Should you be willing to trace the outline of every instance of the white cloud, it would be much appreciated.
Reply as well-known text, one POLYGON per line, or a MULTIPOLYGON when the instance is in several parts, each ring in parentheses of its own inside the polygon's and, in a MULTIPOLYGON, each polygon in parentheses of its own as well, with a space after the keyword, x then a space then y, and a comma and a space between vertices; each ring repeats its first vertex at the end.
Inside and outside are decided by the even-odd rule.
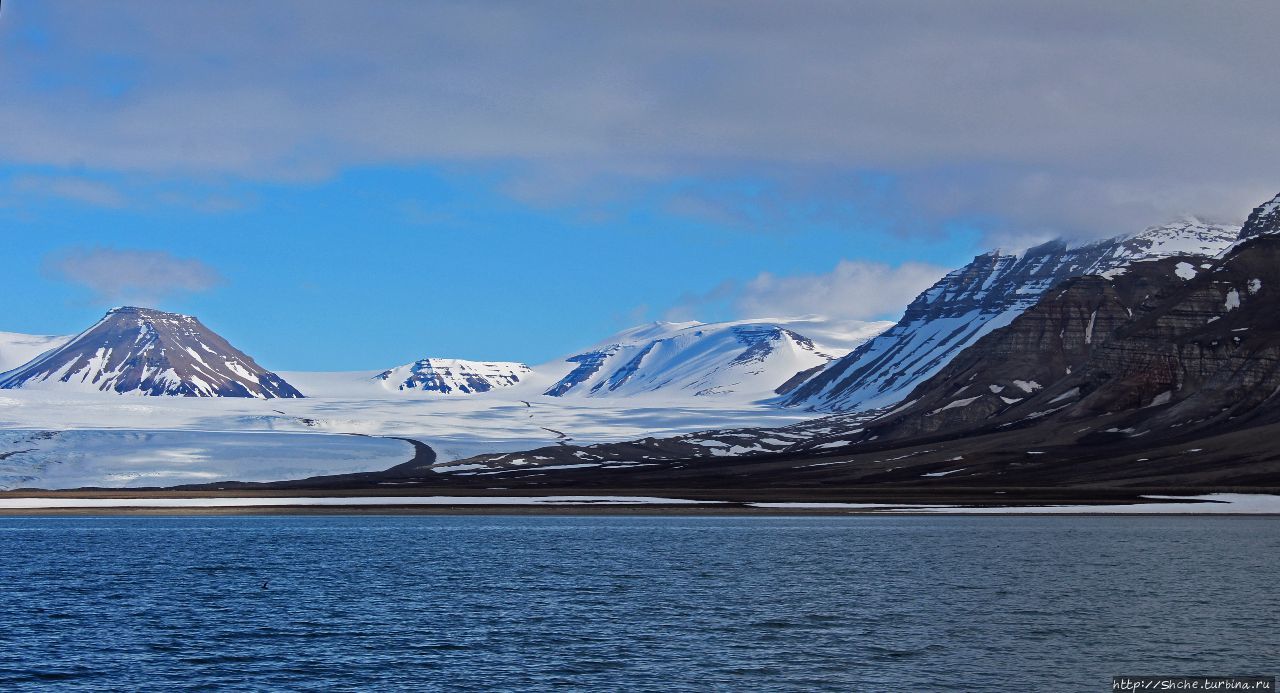
POLYGON ((200 260, 178 257, 162 251, 126 250, 99 247, 95 248, 75 248, 56 253, 45 259, 44 268, 47 273, 62 280, 88 288, 101 300, 148 305, 175 294, 206 292, 221 284, 223 280, 216 270, 200 260))
POLYGON ((123 207, 126 202, 124 195, 115 187, 102 182, 71 176, 22 175, 9 180, 8 189, 16 195, 34 195, 60 198, 99 207, 116 208, 123 207))
MULTIPOLYGON (((47 12, 37 3, 17 3, 0 24, 7 51, 0 68, 0 131, 23 136, 0 138, 0 159, 12 164, 256 180, 312 180, 368 164, 510 165, 522 174, 506 188, 522 199, 571 199, 603 179, 612 190, 644 196, 674 179, 741 175, 743 169, 783 179, 830 180, 864 170, 893 176, 902 184, 891 210, 931 220, 951 215, 991 216, 1016 226, 1107 235, 1185 212, 1238 217, 1280 187, 1273 163, 1280 159, 1280 82, 1274 78, 1280 3, 1203 3, 1175 0, 1159 3, 900 0, 855 3, 799 2, 492 3, 289 1, 248 3, 141 1, 130 3, 80 3, 47 12), (34 46, 21 39, 36 24, 51 39, 34 46)), ((737 212, 686 196, 671 201, 672 210, 734 219, 737 212)), ((834 203, 876 194, 876 189, 819 188, 834 203)))
POLYGON ((873 262, 841 260, 830 273, 782 276, 764 272, 740 287, 734 300, 737 312, 742 316, 793 316, 809 314, 822 314, 829 317, 865 320, 889 317, 894 319, 915 296, 935 282, 947 271, 943 268, 923 263, 907 263, 896 266, 873 262))
POLYGON ((818 314, 828 318, 858 320, 896 319, 909 302, 944 275, 947 270, 931 264, 910 262, 895 266, 877 262, 841 260, 831 272, 780 276, 765 271, 746 282, 727 281, 702 294, 684 296, 662 317, 675 321, 707 318, 706 313, 726 308, 737 318, 791 318, 818 314))

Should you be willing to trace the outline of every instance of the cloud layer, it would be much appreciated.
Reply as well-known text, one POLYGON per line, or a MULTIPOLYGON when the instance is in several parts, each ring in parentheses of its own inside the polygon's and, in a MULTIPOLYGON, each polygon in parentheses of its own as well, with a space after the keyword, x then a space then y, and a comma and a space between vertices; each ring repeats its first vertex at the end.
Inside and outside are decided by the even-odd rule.
POLYGON ((44 263, 45 272, 54 277, 89 289, 101 300, 122 303, 133 303, 149 306, 177 294, 209 291, 223 282, 222 278, 215 269, 196 259, 177 257, 167 252, 102 248, 74 248, 49 256, 44 263))
POLYGON ((922 263, 907 263, 894 267, 881 263, 857 261, 840 261, 832 272, 823 274, 779 276, 764 272, 742 287, 734 301, 739 314, 746 316, 795 316, 813 312, 817 306, 830 317, 865 320, 893 317, 917 295, 945 274, 946 269, 922 263))
MULTIPOLYGON (((1099 235, 1135 228, 1183 211, 1235 218, 1279 189, 1280 113, 1280 46, 1274 39, 1280 5, 1273 2, 1052 2, 916 0, 851 3, 812 1, 483 3, 312 0, 248 3, 141 1, 129 3, 12 3, 0 25, 0 77, 12 97, 0 101, 0 131, 24 135, 0 139, 0 158, 13 163, 163 175, 306 181, 367 164, 418 163, 507 167, 522 172, 509 189, 522 199, 552 202, 593 194, 624 194, 681 177, 758 176, 807 193, 806 205, 836 208, 848 203, 923 222, 957 216, 983 217, 1008 226, 1099 235), (858 171, 892 179, 892 189, 849 182, 858 171), (36 24, 49 27, 44 39, 25 30, 36 24)), ((672 202, 672 209, 735 217, 692 190, 672 202)))
POLYGON ((666 319, 679 320, 701 317, 711 306, 726 305, 736 317, 797 317, 818 313, 829 318, 856 320, 896 319, 907 304, 946 273, 947 269, 924 263, 905 263, 896 266, 875 262, 841 260, 831 272, 782 276, 765 272, 746 282, 727 282, 702 295, 688 297, 665 315, 666 319))
POLYGON ((21 175, 16 177, 8 182, 8 190, 15 195, 29 196, 54 197, 94 206, 114 208, 124 206, 125 202, 124 196, 116 189, 103 183, 72 176, 21 175))

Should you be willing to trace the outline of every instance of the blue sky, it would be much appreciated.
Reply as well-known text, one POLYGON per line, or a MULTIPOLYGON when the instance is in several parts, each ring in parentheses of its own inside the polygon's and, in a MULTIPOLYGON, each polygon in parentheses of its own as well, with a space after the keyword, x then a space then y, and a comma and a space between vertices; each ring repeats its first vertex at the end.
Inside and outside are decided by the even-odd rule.
MULTIPOLYGON (((92 322, 105 307, 118 302, 141 302, 200 315, 207 323, 276 368, 375 368, 430 354, 486 359, 549 360, 639 321, 668 318, 728 319, 739 316, 729 300, 716 300, 716 288, 750 280, 764 271, 785 275, 830 271, 840 257, 860 257, 892 265, 924 261, 943 268, 971 257, 978 233, 948 233, 922 246, 903 243, 892 229, 812 222, 794 230, 749 230, 669 215, 651 205, 630 204, 602 219, 576 209, 538 209, 510 200, 489 177, 439 173, 423 166, 351 170, 321 183, 249 186, 244 208, 202 212, 182 206, 105 207, 53 197, 1 212, 6 227, 23 229, 0 281, 5 301, 5 330, 32 332, 74 332, 92 322), (108 295, 62 277, 52 265, 68 249, 161 250, 177 259, 197 259, 220 275, 208 290, 163 292, 149 297, 144 287, 108 295)), ((902 306, 876 306, 855 312, 862 318, 889 317, 902 306)))
POLYGON ((427 355, 541 362, 643 320, 729 318, 814 313, 849 319, 892 318, 929 281, 994 244, 1013 246, 1053 236, 1109 236, 1187 212, 1234 220, 1275 191, 1280 94, 1271 73, 1279 55, 1259 13, 1277 14, 1271 3, 1236 13, 1168 2, 1157 14, 1111 4, 951 3, 774 4, 652 3, 643 8, 570 3, 280 2, 261 6, 208 2, 43 3, 9 0, 0 14, 0 224, 6 271, 0 274, 0 330, 64 334, 84 328, 112 304, 141 302, 196 315, 269 367, 282 370, 381 368, 427 355))

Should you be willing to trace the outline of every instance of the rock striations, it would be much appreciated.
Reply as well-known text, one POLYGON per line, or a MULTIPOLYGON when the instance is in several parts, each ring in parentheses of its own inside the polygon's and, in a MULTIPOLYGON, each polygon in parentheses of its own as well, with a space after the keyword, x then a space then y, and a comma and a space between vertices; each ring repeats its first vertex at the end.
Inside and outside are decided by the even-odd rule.
POLYGON ((1061 241, 1048 242, 1014 255, 996 251, 977 256, 971 263, 946 275, 912 302, 896 325, 812 375, 801 384, 791 383, 789 391, 781 392, 781 404, 827 411, 856 411, 888 406, 903 399, 905 395, 986 334, 1006 325, 1037 302, 1045 293, 1068 278, 1091 274, 1116 274, 1132 263, 1179 255, 1214 257, 1233 245, 1240 228, 1187 220, 1173 224, 1149 228, 1141 233, 1080 245, 1069 245, 1061 241))
POLYGON ((27 364, 0 376, 0 389, 35 387, 70 387, 107 392, 198 397, 298 398, 304 395, 277 375, 262 368, 251 358, 210 330, 194 317, 137 307, 122 307, 111 310, 94 326, 57 348, 47 352, 27 364))
POLYGON ((1280 233, 1280 194, 1275 198, 1253 209, 1241 231, 1240 238, 1243 241, 1262 235, 1275 234, 1280 233))
POLYGON ((1271 400, 1280 387, 1280 326, 1273 317, 1280 308, 1280 295, 1266 287, 1280 281, 1280 238, 1270 237, 1249 241, 1223 260, 1194 263, 1180 257, 1135 265, 1125 275, 1111 279, 1087 276, 1066 283, 1005 328, 987 336, 910 394, 908 401, 889 414, 867 425, 863 436, 889 440, 940 434, 952 436, 975 431, 1028 425, 1043 421, 1090 421, 1107 416, 1112 434, 1139 438, 1159 429, 1179 428, 1181 433, 1256 417, 1280 402, 1271 400))

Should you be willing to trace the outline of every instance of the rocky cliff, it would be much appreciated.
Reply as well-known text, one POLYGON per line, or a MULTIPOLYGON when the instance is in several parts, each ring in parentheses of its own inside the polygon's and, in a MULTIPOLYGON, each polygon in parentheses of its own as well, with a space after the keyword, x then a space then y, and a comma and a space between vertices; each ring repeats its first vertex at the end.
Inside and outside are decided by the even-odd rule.
POLYGON ((792 381, 780 399, 781 404, 818 410, 852 411, 873 409, 894 404, 989 332, 1004 326, 1031 307, 1052 288, 1073 277, 1117 272, 1133 263, 1180 255, 1213 258, 1236 242, 1240 228, 1191 220, 1149 228, 1140 233, 1079 245, 1055 241, 1013 254, 995 251, 978 256, 971 263, 948 274, 914 300, 893 327, 812 375, 800 385, 792 381))

